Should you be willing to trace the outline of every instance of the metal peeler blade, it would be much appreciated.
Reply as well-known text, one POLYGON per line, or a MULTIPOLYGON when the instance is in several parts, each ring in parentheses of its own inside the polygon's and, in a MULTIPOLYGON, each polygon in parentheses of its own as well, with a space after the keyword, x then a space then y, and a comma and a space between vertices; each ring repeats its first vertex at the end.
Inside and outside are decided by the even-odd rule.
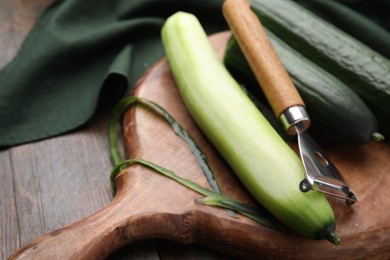
POLYGON ((353 193, 340 174, 337 168, 327 156, 326 154, 315 142, 308 134, 300 130, 299 125, 295 125, 298 135, 298 143, 300 155, 305 169, 306 175, 304 179, 300 182, 299 187, 302 192, 306 192, 312 189, 326 194, 345 199, 348 206, 349 206, 357 202, 357 196, 353 193))

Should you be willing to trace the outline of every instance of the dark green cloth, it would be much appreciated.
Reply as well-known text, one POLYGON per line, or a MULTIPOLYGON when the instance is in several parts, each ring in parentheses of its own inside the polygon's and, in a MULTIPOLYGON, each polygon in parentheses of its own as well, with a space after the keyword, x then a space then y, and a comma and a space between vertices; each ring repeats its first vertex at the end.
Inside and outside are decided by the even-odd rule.
POLYGON ((27 38, 15 59, 0 71, 0 146, 10 146, 33 141, 61 134, 78 127, 86 123, 100 106, 109 107, 129 91, 145 70, 164 54, 160 38, 160 29, 166 18, 177 11, 184 11, 196 14, 208 34, 227 29, 221 10, 222 0, 57 0, 42 15, 27 38))

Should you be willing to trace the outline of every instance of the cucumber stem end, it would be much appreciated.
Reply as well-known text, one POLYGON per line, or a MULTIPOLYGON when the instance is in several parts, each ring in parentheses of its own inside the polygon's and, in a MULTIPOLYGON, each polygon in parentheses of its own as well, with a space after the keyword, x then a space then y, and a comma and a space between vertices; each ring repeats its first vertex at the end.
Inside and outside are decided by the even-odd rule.
POLYGON ((327 232, 326 239, 329 241, 333 244, 335 245, 339 245, 341 243, 341 239, 339 237, 335 232, 329 232, 328 234, 327 232))
POLYGON ((374 140, 378 142, 380 142, 384 140, 385 139, 383 135, 377 132, 376 132, 372 134, 373 141, 374 140))

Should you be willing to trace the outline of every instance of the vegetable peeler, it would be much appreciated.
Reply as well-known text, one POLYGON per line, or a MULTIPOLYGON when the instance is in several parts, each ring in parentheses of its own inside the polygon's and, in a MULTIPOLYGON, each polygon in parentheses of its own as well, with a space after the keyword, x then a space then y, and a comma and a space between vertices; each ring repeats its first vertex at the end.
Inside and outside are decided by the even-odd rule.
POLYGON ((346 205, 352 205, 357 201, 357 197, 348 186, 338 170, 324 152, 306 132, 311 123, 310 117, 306 111, 304 103, 283 65, 271 44, 259 19, 251 9, 249 2, 246 0, 226 0, 223 5, 223 13, 230 28, 258 81, 275 115, 280 121, 288 135, 297 135, 300 156, 306 173, 305 177, 299 184, 299 189, 303 192, 307 192, 313 190, 337 197, 346 200, 346 205))

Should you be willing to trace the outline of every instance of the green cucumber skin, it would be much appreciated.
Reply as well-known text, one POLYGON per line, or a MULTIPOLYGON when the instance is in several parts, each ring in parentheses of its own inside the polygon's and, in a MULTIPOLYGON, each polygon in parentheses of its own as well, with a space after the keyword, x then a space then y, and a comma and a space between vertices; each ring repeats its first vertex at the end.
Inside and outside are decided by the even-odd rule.
POLYGON ((357 39, 389 59, 390 57, 390 33, 384 28, 368 18, 349 7, 334 0, 293 0, 314 13, 357 39))
POLYGON ((369 1, 363 0, 335 0, 338 2, 345 5, 368 18, 376 23, 390 32, 390 17, 388 11, 390 8, 390 1, 386 0, 369 1))
MULTIPOLYGON (((373 139, 373 134, 378 131, 378 126, 376 118, 371 111, 358 95, 335 77, 307 59, 286 44, 268 30, 266 30, 269 38, 275 50, 285 67, 297 88, 305 103, 308 112, 312 121, 310 132, 315 136, 328 141, 350 144, 365 144, 369 142, 373 139)), ((260 89, 257 83, 256 79, 239 47, 237 42, 233 37, 229 40, 224 57, 224 64, 233 75, 243 82, 243 84, 260 89)))
POLYGON ((243 183, 255 198, 283 223, 300 234, 316 239, 324 239, 330 233, 334 232, 335 220, 332 208, 322 193, 311 191, 307 193, 302 193, 297 186, 305 174, 303 166, 299 158, 277 133, 255 106, 223 65, 217 57, 196 17, 186 13, 179 12, 168 18, 162 29, 162 38, 168 60, 183 101, 198 125, 226 160, 243 183))
POLYGON ((266 27, 280 38, 309 59, 334 75, 341 80, 364 100, 377 118, 380 132, 385 135, 390 135, 390 95, 390 61, 361 42, 315 15, 296 3, 289 0, 251 0, 250 2, 253 10, 264 25, 266 27))

